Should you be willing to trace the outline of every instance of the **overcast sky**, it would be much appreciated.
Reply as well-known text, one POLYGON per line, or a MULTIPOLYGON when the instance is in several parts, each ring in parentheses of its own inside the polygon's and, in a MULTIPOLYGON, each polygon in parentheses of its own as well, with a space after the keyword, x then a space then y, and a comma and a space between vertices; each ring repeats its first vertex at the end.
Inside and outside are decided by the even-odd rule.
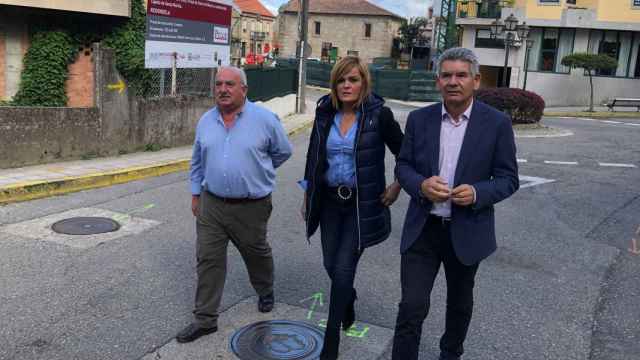
MULTIPOLYGON (((373 3, 399 15, 407 18, 409 17, 426 16, 428 6, 432 5, 432 0, 367 0, 373 3)), ((263 4, 277 15, 277 8, 289 0, 260 0, 263 4)))

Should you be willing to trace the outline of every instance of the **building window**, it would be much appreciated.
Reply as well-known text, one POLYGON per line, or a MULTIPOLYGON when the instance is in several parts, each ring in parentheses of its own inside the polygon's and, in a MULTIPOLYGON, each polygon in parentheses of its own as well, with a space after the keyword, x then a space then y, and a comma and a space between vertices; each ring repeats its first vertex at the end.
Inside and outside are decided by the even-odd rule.
POLYGON ((353 56, 358 57, 359 55, 359 51, 353 50, 348 50, 347 53, 348 56, 353 56))
POLYGON ((561 73, 570 73, 570 68, 562 65, 561 61, 563 57, 572 53, 574 44, 575 34, 575 29, 539 28, 533 28, 529 35, 529 39, 533 40, 533 46, 530 51, 528 66, 528 70, 533 71, 543 71, 561 73))
POLYGON ((567 4, 576 5, 576 0, 566 0, 566 2, 567 4))
POLYGON ((329 56, 332 48, 333 48, 332 43, 327 42, 323 42, 322 44, 321 53, 321 61, 326 62, 330 61, 329 60, 329 56))
POLYGON ((541 62, 540 71, 553 71, 556 59, 556 55, 558 44, 558 29, 545 29, 543 33, 541 45, 541 62))
POLYGON ((560 0, 539 0, 537 1, 541 4, 559 4, 560 2, 560 0))
POLYGON ((371 33, 372 25, 368 23, 366 23, 365 26, 365 36, 366 38, 370 38, 371 37, 371 33))
POLYGON ((321 22, 316 21, 315 23, 314 21, 315 27, 315 33, 316 35, 320 35, 321 31, 321 22))
POLYGON ((490 48, 503 49, 505 48, 504 37, 502 36, 498 38, 492 38, 490 29, 479 29, 476 31, 475 46, 477 48, 490 48))
POLYGON ((630 62, 630 71, 632 71, 629 75, 636 78, 640 78, 640 34, 636 33, 634 33, 634 44, 632 54, 632 59, 630 62), (635 71, 633 71, 633 66, 632 64, 635 64, 635 71))
POLYGON ((610 70, 598 71, 598 75, 606 76, 627 77, 638 77, 638 67, 640 52, 640 33, 634 32, 591 30, 589 40, 588 52, 594 54, 605 54, 617 60, 618 65, 616 69, 610 70))
POLYGON ((246 42, 242 42, 241 49, 241 57, 245 57, 246 55, 246 50, 247 44, 246 42))
POLYGON ((633 6, 636 7, 640 7, 640 0, 633 0, 633 6))

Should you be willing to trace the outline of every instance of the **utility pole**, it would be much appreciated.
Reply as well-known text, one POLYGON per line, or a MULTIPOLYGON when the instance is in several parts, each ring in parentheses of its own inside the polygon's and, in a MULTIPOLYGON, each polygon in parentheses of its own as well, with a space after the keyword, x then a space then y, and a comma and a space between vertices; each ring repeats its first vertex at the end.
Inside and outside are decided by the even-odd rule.
POLYGON ((298 113, 305 113, 306 109, 306 54, 305 50, 308 46, 308 39, 307 29, 309 5, 309 0, 299 0, 299 40, 298 59, 299 63, 298 74, 298 88, 296 100, 296 109, 298 113))

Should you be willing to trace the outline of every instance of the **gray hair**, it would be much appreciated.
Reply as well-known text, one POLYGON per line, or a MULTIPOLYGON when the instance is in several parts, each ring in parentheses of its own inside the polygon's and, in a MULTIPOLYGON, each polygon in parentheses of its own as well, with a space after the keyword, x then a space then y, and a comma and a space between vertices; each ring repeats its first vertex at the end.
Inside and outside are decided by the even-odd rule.
POLYGON ((458 60, 468 62, 470 66, 471 75, 474 77, 479 74, 479 62, 477 57, 475 53, 471 50, 466 48, 460 47, 455 47, 446 50, 440 55, 437 61, 436 68, 436 73, 439 77, 441 67, 444 61, 453 61, 458 60))
MULTIPOLYGON (((233 66, 221 66, 219 67, 218 68, 217 73, 221 72, 223 70, 230 70, 236 73, 240 77, 241 81, 241 82, 246 88, 248 85, 247 80, 247 76, 244 70, 244 69, 233 66)), ((216 77, 217 79, 217 74, 216 77)))

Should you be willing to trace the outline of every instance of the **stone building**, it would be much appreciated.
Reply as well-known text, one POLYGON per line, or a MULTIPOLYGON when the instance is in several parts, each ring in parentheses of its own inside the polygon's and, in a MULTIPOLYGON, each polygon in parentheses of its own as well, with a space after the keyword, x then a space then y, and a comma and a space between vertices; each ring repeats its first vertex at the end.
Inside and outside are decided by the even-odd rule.
MULTIPOLYGON (((360 57, 366 62, 371 62, 375 57, 391 57, 394 40, 398 38, 398 30, 402 23, 403 18, 365 0, 315 0, 310 2, 308 28, 308 38, 312 51, 309 57, 320 59, 324 61, 332 61, 348 55, 356 55, 360 57)), ((298 0, 291 0, 280 8, 277 23, 276 43, 281 57, 295 57, 298 34, 298 12, 299 4, 298 0)))
POLYGON ((240 20, 237 26, 237 30, 234 26, 234 35, 237 31, 238 36, 237 41, 239 45, 240 57, 245 57, 249 54, 262 54, 267 53, 273 49, 274 24, 276 17, 258 0, 234 0, 235 5, 240 9, 240 20))

